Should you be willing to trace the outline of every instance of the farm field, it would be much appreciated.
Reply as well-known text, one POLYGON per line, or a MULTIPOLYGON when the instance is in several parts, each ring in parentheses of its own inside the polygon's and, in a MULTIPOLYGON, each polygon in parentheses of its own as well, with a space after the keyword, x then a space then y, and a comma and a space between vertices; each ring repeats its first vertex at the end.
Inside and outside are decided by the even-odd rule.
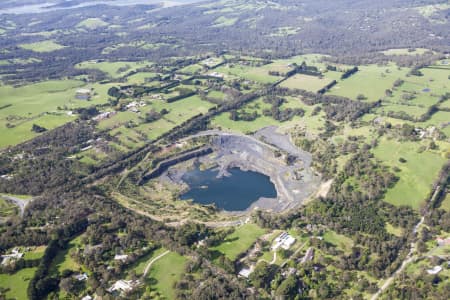
POLYGON ((395 64, 391 64, 387 66, 368 65, 366 66, 359 66, 359 71, 348 78, 339 81, 337 85, 332 88, 328 93, 334 95, 346 97, 352 99, 356 99, 359 94, 364 95, 368 101, 377 101, 385 96, 385 90, 392 88, 393 84, 397 79, 405 77, 409 70, 406 68, 398 68, 395 64))
POLYGON ((300 74, 296 74, 280 84, 282 85, 280 86, 292 89, 301 89, 306 90, 312 92, 317 92, 329 84, 333 81, 325 77, 321 78, 314 76, 300 74))
POLYGON ((228 75, 228 77, 240 77, 245 79, 250 80, 264 84, 273 83, 281 79, 281 76, 273 76, 269 75, 268 70, 263 67, 252 67, 240 65, 236 65, 230 66, 231 65, 226 65, 217 68, 213 71, 223 74, 228 75))
POLYGON ((232 261, 236 259, 238 255, 250 248, 250 247, 259 237, 265 233, 265 230, 254 224, 249 223, 244 225, 237 227, 233 233, 226 237, 223 243, 217 246, 211 248, 211 250, 216 250, 222 253, 232 261))
POLYGON ((378 145, 373 151, 376 158, 381 160, 386 165, 399 168, 401 170, 396 175, 400 177, 399 181, 395 184, 393 188, 389 189, 386 194, 384 200, 396 206, 405 205, 409 206, 415 209, 419 209, 421 204, 425 201, 428 194, 431 190, 431 185, 435 179, 446 160, 438 153, 429 150, 419 153, 420 143, 412 142, 399 142, 382 138, 378 145), (398 160, 402 158, 407 161, 402 163, 398 160))

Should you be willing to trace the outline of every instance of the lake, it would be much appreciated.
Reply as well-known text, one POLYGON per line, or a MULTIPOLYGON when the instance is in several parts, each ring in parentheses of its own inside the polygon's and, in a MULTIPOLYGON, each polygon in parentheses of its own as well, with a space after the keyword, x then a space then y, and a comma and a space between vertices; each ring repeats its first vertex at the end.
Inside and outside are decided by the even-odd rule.
POLYGON ((181 195, 181 199, 186 200, 191 198, 195 202, 203 205, 214 204, 219 209, 223 209, 227 211, 243 211, 247 209, 256 201, 261 197, 272 198, 277 198, 276 188, 268 176, 256 172, 248 171, 243 171, 238 168, 233 168, 228 170, 231 176, 219 178, 217 178, 218 170, 214 169, 210 169, 202 171, 197 169, 192 171, 188 171, 181 179, 188 184, 190 188, 187 192, 181 195))

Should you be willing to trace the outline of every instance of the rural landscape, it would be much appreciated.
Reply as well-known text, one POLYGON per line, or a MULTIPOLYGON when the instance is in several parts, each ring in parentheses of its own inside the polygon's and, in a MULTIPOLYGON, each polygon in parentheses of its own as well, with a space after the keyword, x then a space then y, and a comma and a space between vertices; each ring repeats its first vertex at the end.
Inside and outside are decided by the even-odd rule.
POLYGON ((0 299, 206 299, 450 299, 450 3, 442 0, 359 0, 291 0, 141 1, 103 0, 4 0, 0 4, 0 299))

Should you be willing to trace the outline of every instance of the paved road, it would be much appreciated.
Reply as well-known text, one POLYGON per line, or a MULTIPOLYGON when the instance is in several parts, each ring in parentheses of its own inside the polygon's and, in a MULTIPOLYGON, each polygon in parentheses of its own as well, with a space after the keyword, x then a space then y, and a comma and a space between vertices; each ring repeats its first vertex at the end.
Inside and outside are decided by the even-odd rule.
POLYGON ((152 259, 147 265, 142 276, 144 278, 146 277, 153 263, 155 262, 166 255, 171 251, 168 250, 163 253, 152 259))

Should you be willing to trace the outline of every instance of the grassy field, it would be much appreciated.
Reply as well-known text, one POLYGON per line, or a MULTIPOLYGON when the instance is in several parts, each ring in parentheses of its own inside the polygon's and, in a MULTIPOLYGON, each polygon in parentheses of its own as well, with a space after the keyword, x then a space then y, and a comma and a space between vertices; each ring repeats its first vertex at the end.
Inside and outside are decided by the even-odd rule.
POLYGON ((149 66, 151 63, 147 61, 131 62, 106 62, 86 61, 75 65, 76 68, 83 69, 97 69, 104 72, 113 78, 119 77, 125 75, 125 74, 138 68, 149 66))
POLYGON ((86 19, 77 24, 76 27, 78 27, 90 29, 94 29, 102 27, 108 26, 108 23, 99 18, 89 18, 87 19, 86 19))
POLYGON ((166 255, 160 259, 155 262, 152 266, 149 274, 151 285, 155 287, 159 293, 167 299, 175 299, 175 290, 173 286, 181 277, 184 273, 184 267, 186 263, 187 259, 175 252, 171 252, 166 255))
POLYGON ((420 206, 425 201, 428 194, 431 190, 431 185, 436 178, 441 168, 445 162, 445 158, 435 152, 427 151, 420 153, 417 152, 421 144, 416 142, 399 142, 392 140, 382 139, 374 150, 375 157, 380 160, 385 164, 392 167, 397 166, 401 171, 395 175, 401 177, 393 188, 389 189, 385 196, 385 201, 397 206, 404 205, 410 206, 418 210, 420 206), (407 161, 404 163, 399 162, 399 158, 403 158, 407 161))
POLYGON ((54 274, 59 273, 67 269, 68 270, 77 271, 83 268, 70 256, 70 252, 73 248, 74 249, 80 245, 81 241, 81 236, 78 236, 78 237, 69 242, 68 248, 62 251, 61 251, 57 254, 50 267, 50 272, 54 274))
POLYGON ((7 201, 0 196, 0 218, 5 218, 11 216, 16 215, 18 211, 17 206, 12 203, 8 201, 7 201))
POLYGON ((316 92, 323 88, 327 85, 333 81, 328 78, 324 77, 325 78, 319 78, 319 77, 300 74, 296 74, 280 84, 282 85, 280 86, 292 89, 301 89, 313 92, 316 92))
POLYGON ((51 40, 45 40, 47 41, 35 42, 36 43, 20 44, 19 47, 20 47, 27 50, 31 50, 32 51, 41 53, 46 52, 51 52, 57 50, 59 50, 65 48, 65 46, 59 44, 51 40))
POLYGON ((37 124, 44 127, 49 130, 64 124, 74 119, 74 116, 68 116, 64 110, 58 110, 58 108, 67 109, 89 105, 87 101, 75 100, 76 89, 84 85, 83 82, 75 80, 61 80, 59 81, 47 81, 15 88, 11 86, 0 86, 0 107, 10 105, 0 110, 0 147, 16 144, 27 140, 37 135, 31 129, 33 124, 37 124), (9 129, 6 125, 9 124, 9 129))
POLYGON ((324 241, 334 245, 346 253, 351 252, 351 248, 353 247, 353 241, 349 238, 343 235, 337 233, 333 231, 327 231, 323 236, 324 241))
POLYGON ((358 95, 362 94, 370 101, 376 101, 385 96, 385 90, 392 88, 394 81, 400 78, 404 78, 408 71, 407 67, 400 70, 393 64, 386 66, 371 65, 358 67, 359 71, 350 77, 339 81, 338 84, 329 91, 330 94, 347 97, 352 99, 356 99, 358 95))
POLYGON ((399 237, 401 237, 403 234, 403 229, 400 227, 395 227, 391 224, 390 223, 386 223, 386 230, 387 232, 399 237))
POLYGON ((232 66, 231 65, 227 65, 216 68, 215 71, 216 72, 227 75, 233 77, 237 77, 246 79, 265 84, 268 83, 273 83, 281 79, 281 76, 273 76, 269 75, 269 71, 266 66, 258 67, 253 67, 242 65, 237 64, 232 66))
POLYGON ((212 250, 216 250, 222 253, 231 260, 234 261, 238 255, 247 250, 257 239, 259 237, 265 233, 265 230, 261 228, 254 224, 249 223, 241 226, 237 227, 233 233, 226 237, 225 241, 221 244, 212 248, 212 250))
POLYGON ((146 267, 151 260, 161 254, 165 252, 168 249, 162 248, 160 248, 144 256, 137 261, 134 265, 133 269, 136 273, 137 276, 142 275, 146 267))
POLYGON ((11 274, 0 274, 0 287, 6 290, 5 295, 7 299, 11 299, 24 300, 28 299, 27 294, 27 290, 30 279, 33 277, 35 272, 36 272, 37 268, 26 268, 18 271, 18 272, 11 274))
POLYGON ((382 52, 383 54, 388 55, 419 55, 423 54, 428 51, 430 50, 423 48, 410 49, 414 51, 411 51, 406 48, 400 48, 398 49, 391 49, 383 51, 382 52))

